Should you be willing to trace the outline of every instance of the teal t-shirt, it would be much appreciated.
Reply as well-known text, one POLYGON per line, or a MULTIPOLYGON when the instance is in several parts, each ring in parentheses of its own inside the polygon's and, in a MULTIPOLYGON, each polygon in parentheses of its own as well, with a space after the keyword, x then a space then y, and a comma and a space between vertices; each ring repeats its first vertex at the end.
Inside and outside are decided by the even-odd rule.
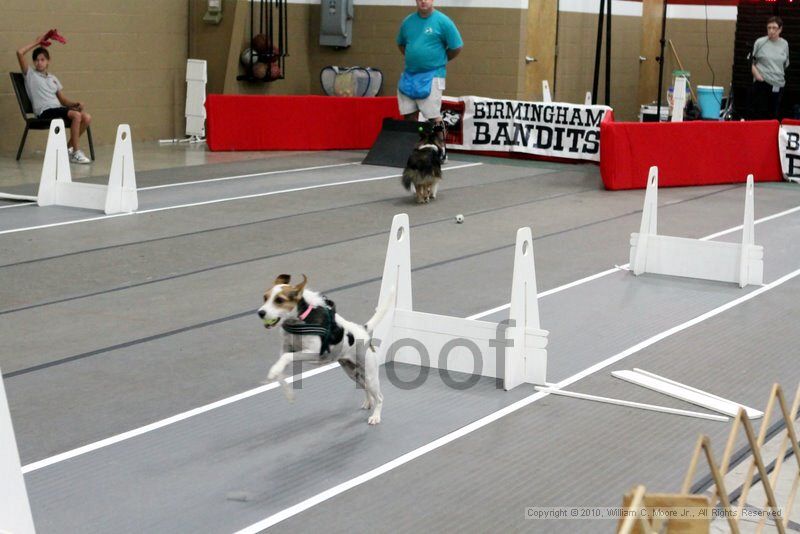
POLYGON ((464 45, 457 27, 449 17, 435 9, 427 18, 423 18, 416 12, 408 16, 401 25, 397 38, 397 44, 405 47, 405 70, 411 73, 426 72, 436 69, 436 77, 446 77, 447 50, 460 48, 464 45))

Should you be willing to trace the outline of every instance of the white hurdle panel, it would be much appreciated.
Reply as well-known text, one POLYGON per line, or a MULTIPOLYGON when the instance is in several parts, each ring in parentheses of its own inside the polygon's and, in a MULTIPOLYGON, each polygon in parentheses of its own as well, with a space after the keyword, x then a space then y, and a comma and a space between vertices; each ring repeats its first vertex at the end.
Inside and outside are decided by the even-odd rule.
POLYGON ((686 102, 686 91, 687 81, 684 76, 679 76, 675 79, 675 83, 673 89, 673 102, 671 122, 682 122, 684 115, 684 109, 686 102))
POLYGON ((2 377, 0 372, 0 532, 7 532, 17 534, 34 534, 35 530, 18 451, 9 408, 2 377))
POLYGON ((750 284, 761 285, 763 277, 763 247, 754 244, 754 189, 753 176, 748 174, 746 187, 742 243, 713 241, 658 235, 657 222, 658 168, 654 166, 650 168, 645 198, 640 233, 631 233, 630 248, 630 268, 634 274, 651 273, 738 283, 741 288, 750 284))
POLYGON ((498 356, 498 348, 491 341, 502 336, 506 324, 425 313, 413 310, 411 281, 409 220, 405 213, 394 216, 388 245, 380 296, 381 304, 388 298, 394 299, 386 315, 375 330, 374 337, 380 340, 379 360, 382 364, 389 360, 417 365, 426 364, 432 367, 502 379, 505 391, 523 383, 546 384, 546 372, 548 332, 540 328, 532 235, 530 228, 519 228, 516 241, 510 315, 514 325, 505 329, 506 344, 504 358, 498 356), (417 349, 404 342, 396 352, 390 346, 395 342, 404 338, 424 347, 427 352, 429 361, 423 361, 417 349))
POLYGON ((90 209, 102 210, 107 214, 131 212, 138 210, 138 200, 130 128, 127 124, 119 125, 117 132, 108 185, 72 182, 64 122, 60 119, 56 119, 51 122, 37 198, 39 206, 58 205, 90 209))
POLYGON ((550 92, 549 82, 546 80, 542 80, 543 102, 546 103, 551 103, 552 101, 551 90, 550 92))

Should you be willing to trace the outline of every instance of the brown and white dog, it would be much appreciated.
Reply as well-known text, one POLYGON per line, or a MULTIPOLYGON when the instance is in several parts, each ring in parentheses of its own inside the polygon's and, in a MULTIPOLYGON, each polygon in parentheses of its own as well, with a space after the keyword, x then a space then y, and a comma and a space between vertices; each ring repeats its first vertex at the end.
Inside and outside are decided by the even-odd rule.
POLYGON ((441 166, 444 147, 439 137, 436 129, 420 127, 420 139, 409 157, 402 175, 402 184, 409 191, 413 183, 417 203, 427 203, 436 198, 439 182, 442 177, 441 166))
POLYGON ((316 292, 306 288, 307 277, 303 274, 303 281, 295 286, 290 283, 290 275, 280 274, 264 295, 264 305, 257 311, 266 328, 271 328, 282 322, 283 344, 281 356, 269 371, 268 380, 278 379, 289 399, 293 399, 293 393, 286 381, 284 370, 292 361, 305 361, 317 363, 338 362, 347 375, 365 390, 365 399, 361 409, 373 410, 367 422, 371 425, 380 424, 383 399, 379 383, 379 364, 371 344, 373 330, 387 311, 390 298, 380 305, 374 316, 363 327, 345 319, 337 313, 333 302, 316 292))

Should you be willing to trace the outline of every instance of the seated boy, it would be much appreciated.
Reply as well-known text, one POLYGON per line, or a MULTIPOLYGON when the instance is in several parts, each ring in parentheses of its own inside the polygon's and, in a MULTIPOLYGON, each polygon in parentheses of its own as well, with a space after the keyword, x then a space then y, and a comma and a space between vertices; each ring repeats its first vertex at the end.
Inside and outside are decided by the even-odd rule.
POLYGON ((84 133, 91 122, 91 116, 85 112, 80 102, 75 102, 68 99, 62 93, 62 85, 56 77, 48 72, 50 56, 48 50, 42 46, 45 35, 41 35, 34 43, 21 48, 17 52, 17 58, 26 82, 26 90, 31 101, 34 112, 39 118, 48 119, 60 118, 64 120, 65 126, 70 128, 70 135, 68 143, 70 161, 74 163, 88 164, 92 161, 79 149, 78 143, 80 135, 84 133), (32 56, 34 69, 29 68, 24 56, 30 49, 34 49, 32 56))

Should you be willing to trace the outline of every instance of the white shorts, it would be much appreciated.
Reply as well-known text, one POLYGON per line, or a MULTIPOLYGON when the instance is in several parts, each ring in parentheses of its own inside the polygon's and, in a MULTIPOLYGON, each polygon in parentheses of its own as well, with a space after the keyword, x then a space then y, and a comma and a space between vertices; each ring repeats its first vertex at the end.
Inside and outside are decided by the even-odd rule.
POLYGON ((400 114, 407 115, 417 111, 421 112, 425 119, 433 119, 441 116, 441 109, 442 95, 445 88, 445 78, 434 77, 432 81, 430 95, 424 99, 413 99, 407 96, 398 90, 397 94, 400 114))

